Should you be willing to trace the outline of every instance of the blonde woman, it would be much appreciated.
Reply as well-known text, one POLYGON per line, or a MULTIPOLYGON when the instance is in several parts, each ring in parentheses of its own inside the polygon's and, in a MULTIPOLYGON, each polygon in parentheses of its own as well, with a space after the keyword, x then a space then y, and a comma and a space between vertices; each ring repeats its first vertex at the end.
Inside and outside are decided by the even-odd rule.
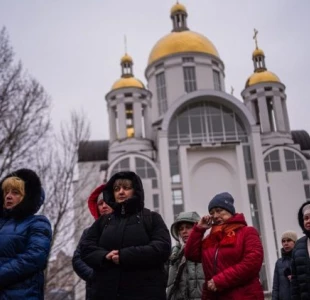
POLYGON ((45 216, 35 214, 43 203, 44 199, 44 192, 41 186, 40 179, 34 171, 27 169, 21 169, 5 177, 0 184, 0 299, 4 300, 15 299, 28 299, 39 300, 44 299, 44 277, 43 272, 46 266, 50 249, 52 234, 50 222, 45 216))

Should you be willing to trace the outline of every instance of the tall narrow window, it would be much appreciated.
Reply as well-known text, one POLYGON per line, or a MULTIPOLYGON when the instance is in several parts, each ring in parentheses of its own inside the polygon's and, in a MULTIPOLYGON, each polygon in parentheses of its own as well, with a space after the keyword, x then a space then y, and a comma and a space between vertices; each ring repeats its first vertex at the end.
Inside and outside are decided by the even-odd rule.
POLYGON ((145 138, 146 135, 145 130, 145 124, 146 120, 145 119, 145 115, 146 107, 142 107, 141 112, 142 116, 141 121, 142 134, 142 138, 145 138))
POLYGON ((309 184, 305 184, 307 185, 304 185, 305 194, 307 202, 308 201, 310 201, 310 185, 309 184))
POLYGON ((254 179, 254 175, 252 162, 251 155, 251 150, 249 145, 244 145, 243 148, 244 159, 245 165, 246 175, 247 179, 254 179))
POLYGON ((256 124, 259 125, 260 125, 260 121, 259 110, 258 100, 257 99, 253 101, 254 113, 256 120, 256 124))
POLYGON ((182 212, 184 210, 183 205, 183 194, 181 189, 174 189, 176 190, 172 190, 173 210, 175 218, 180 212, 182 212))
POLYGON ((268 114, 270 126, 271 131, 277 131, 276 121, 275 117, 273 101, 272 97, 267 97, 267 104, 268 114))
POLYGON ((289 124, 289 119, 287 110, 286 101, 284 98, 281 98, 281 102, 284 118, 285 123, 285 127, 286 131, 290 131, 289 124))
POLYGON ((186 66, 188 67, 183 67, 183 73, 184 79, 185 91, 188 93, 196 90, 197 88, 196 84, 196 80, 195 67, 191 66, 190 67, 186 66))
POLYGON ((153 207, 155 212, 159 212, 159 195, 157 194, 153 194, 153 207))
POLYGON ((158 74, 157 73, 156 78, 157 93, 158 103, 158 107, 159 115, 161 115, 167 111, 167 98, 166 87, 165 74, 166 73, 162 72, 158 74))
POLYGON ((215 70, 213 70, 213 75, 214 85, 214 89, 217 90, 221 91, 222 90, 221 85, 220 75, 219 71, 215 70))
POLYGON ((127 136, 128 138, 133 137, 134 137, 134 132, 133 115, 133 107, 132 103, 127 103, 125 104, 126 118, 126 126, 127 136))

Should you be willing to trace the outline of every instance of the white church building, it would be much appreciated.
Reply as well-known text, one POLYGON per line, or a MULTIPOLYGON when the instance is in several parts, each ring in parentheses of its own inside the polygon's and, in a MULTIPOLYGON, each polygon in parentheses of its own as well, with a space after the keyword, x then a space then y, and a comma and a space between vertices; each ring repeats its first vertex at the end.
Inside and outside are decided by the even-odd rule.
POLYGON ((261 280, 266 291, 271 291, 274 265, 280 254, 282 232, 290 229, 302 234, 297 223, 297 212, 300 205, 310 198, 310 136, 305 130, 291 131, 285 86, 276 75, 268 70, 264 52, 256 46, 252 56, 255 71, 246 81, 240 99, 225 91, 225 79, 224 64, 216 48, 208 38, 189 29, 187 9, 178 2, 171 8, 172 31, 159 40, 151 50, 145 71, 146 85, 133 76, 133 60, 127 53, 121 59, 122 74, 106 95, 110 135, 109 140, 81 142, 79 149, 78 162, 79 178, 75 186, 81 188, 75 211, 76 243, 80 237, 83 229, 93 222, 88 211, 86 200, 92 189, 119 171, 132 170, 142 178, 145 189, 146 207, 160 213, 169 227, 178 213, 184 211, 196 211, 201 215, 207 214, 208 201, 217 193, 226 191, 232 194, 235 200, 236 211, 244 213, 248 224, 254 226, 259 230, 264 247, 265 259, 261 274, 261 280))

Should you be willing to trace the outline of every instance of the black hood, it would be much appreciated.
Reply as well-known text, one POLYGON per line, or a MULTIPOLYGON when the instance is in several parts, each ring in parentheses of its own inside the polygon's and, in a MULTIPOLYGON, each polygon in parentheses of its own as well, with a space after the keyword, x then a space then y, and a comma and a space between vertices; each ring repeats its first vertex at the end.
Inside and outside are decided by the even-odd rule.
POLYGON ((123 215, 136 213, 141 211, 144 207, 144 192, 142 182, 139 176, 133 172, 129 171, 124 172, 119 172, 112 176, 107 183, 103 192, 103 198, 106 203, 113 209, 115 213, 123 215), (133 197, 121 203, 116 203, 114 196, 113 187, 116 180, 120 179, 127 179, 131 180, 133 185, 134 193, 133 197))
POLYGON ((308 202, 303 203, 299 210, 298 215, 298 221, 301 228, 304 234, 305 233, 310 239, 310 231, 309 231, 304 228, 304 224, 303 215, 302 211, 304 207, 305 206, 309 204, 310 204, 310 201, 306 201, 308 202))
POLYGON ((10 211, 9 215, 17 219, 21 219, 34 214, 38 211, 43 203, 44 199, 44 192, 41 186, 41 182, 37 174, 33 171, 29 169, 20 169, 11 173, 2 179, 0 185, 0 216, 3 216, 5 210, 3 207, 4 201, 4 197, 2 188, 2 184, 5 179, 9 177, 15 176, 21 178, 25 183, 25 196, 23 200, 10 211))

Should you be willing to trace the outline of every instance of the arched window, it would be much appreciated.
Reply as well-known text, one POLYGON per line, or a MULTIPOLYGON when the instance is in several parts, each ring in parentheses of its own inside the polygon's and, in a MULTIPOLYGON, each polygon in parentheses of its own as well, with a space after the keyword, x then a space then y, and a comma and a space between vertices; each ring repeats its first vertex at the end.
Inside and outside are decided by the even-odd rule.
POLYGON ((142 178, 156 178, 156 174, 154 169, 151 165, 150 163, 143 159, 136 157, 135 159, 136 169, 136 173, 142 178))
POLYGON ((178 113, 170 123, 168 132, 170 171, 172 182, 176 183, 180 181, 180 176, 178 160, 178 145, 183 144, 210 143, 215 142, 229 142, 236 141, 244 143, 248 142, 247 133, 242 122, 236 113, 229 108, 217 103, 209 101, 200 101, 186 106, 178 113))
POLYGON ((300 170, 302 173, 303 180, 309 180, 309 178, 307 168, 305 163, 303 159, 296 153, 292 151, 288 150, 285 149, 284 152, 286 165, 287 171, 295 171, 300 170))
POLYGON ((266 156, 264 160, 265 170, 267 172, 281 172, 281 167, 279 154, 279 150, 274 150, 266 156))
POLYGON ((181 110, 178 114, 171 122, 169 128, 169 144, 172 145, 207 142, 230 141, 234 141, 247 142, 247 133, 240 119, 232 110, 214 102, 206 101, 187 105, 186 107, 181 110))
POLYGON ((129 162, 129 158, 125 158, 115 165, 112 171, 110 176, 113 176, 115 173, 123 171, 129 171, 130 169, 129 162))

